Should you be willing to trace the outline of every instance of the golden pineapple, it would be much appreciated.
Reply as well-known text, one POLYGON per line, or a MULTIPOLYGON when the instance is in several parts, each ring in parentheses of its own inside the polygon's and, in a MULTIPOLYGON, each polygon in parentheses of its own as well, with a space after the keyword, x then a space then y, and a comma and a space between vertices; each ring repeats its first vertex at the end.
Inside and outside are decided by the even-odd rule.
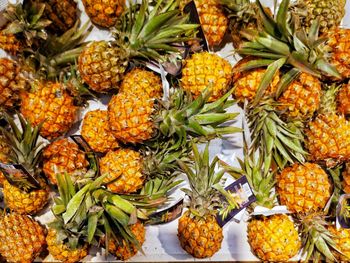
POLYGON ((23 50, 23 45, 21 41, 13 34, 9 34, 5 33, 2 31, 0 31, 0 48, 11 55, 16 55, 23 50))
POLYGON ((15 61, 5 58, 0 58, 0 107, 7 109, 11 108, 15 106, 19 103, 20 92, 24 90, 26 86, 26 81, 21 75, 21 69, 19 65, 15 61))
POLYGON ((84 7, 87 14, 93 23, 99 26, 106 28, 112 27, 116 22, 120 14, 123 12, 125 4, 125 0, 97 0, 99 1, 93 0, 83 0, 84 7))
POLYGON ((318 211, 324 208, 331 195, 332 185, 326 173, 319 165, 312 163, 296 164, 295 164, 282 170, 276 177, 277 185, 277 191, 281 204, 287 206, 288 210, 292 212, 303 213, 318 211))
POLYGON ((120 50, 113 47, 106 41, 94 41, 89 44, 82 52, 79 57, 78 64, 80 75, 85 83, 87 83, 91 89, 97 92, 103 93, 108 91, 112 89, 117 89, 119 81, 121 81, 122 77, 126 70, 128 63, 126 54, 123 54, 120 50))
MULTIPOLYGON (((129 259, 135 255, 138 251, 138 249, 135 244, 129 244, 124 240, 120 240, 116 241, 112 239, 113 240, 109 240, 108 248, 109 252, 110 253, 115 256, 118 260, 120 260, 124 261, 129 259)), ((129 226, 130 231, 132 232, 141 247, 145 240, 145 229, 144 225, 140 222, 135 223, 129 226)))
MULTIPOLYGON (((227 29, 228 25, 228 20, 226 16, 223 11, 223 9, 218 0, 194 0, 197 10, 201 26, 204 34, 209 46, 215 46, 220 45, 223 39, 227 29)), ((190 2, 189 0, 180 0, 180 8, 183 9, 186 4, 190 2)))
POLYGON ((199 96, 206 88, 209 88, 211 95, 208 101, 214 101, 218 99, 224 95, 230 88, 231 79, 232 75, 232 69, 228 61, 213 53, 204 52, 200 53, 195 53, 189 58, 184 61, 183 65, 181 83, 182 88, 187 91, 192 93, 195 98, 199 96))
POLYGON ((107 188, 111 191, 117 193, 131 193, 135 192, 142 187, 145 179, 142 173, 143 166, 142 165, 142 157, 140 153, 133 150, 127 148, 121 149, 123 148, 108 152, 100 161, 100 170, 102 175, 108 174, 106 178, 105 177, 105 182, 116 181, 107 184, 107 188))
POLYGON ((350 192, 350 164, 346 162, 345 169, 342 173, 343 180, 342 183, 342 190, 347 194, 349 194, 350 192))
POLYGON ((78 107, 74 105, 74 100, 64 88, 63 84, 56 82, 36 82, 30 91, 24 92, 21 95, 22 104, 20 109, 23 116, 35 126, 44 121, 40 134, 47 139, 54 139, 66 133, 76 121, 78 112, 78 107))
POLYGON ((263 261, 287 261, 298 253, 301 246, 301 244, 297 230, 295 228, 294 224, 287 215, 282 214, 278 214, 267 217, 263 216, 253 218, 248 224, 248 241, 255 254, 263 261))
POLYGON ((337 95, 337 111, 345 115, 350 115, 350 81, 348 84, 344 84, 340 89, 337 95))
POLYGON ((350 260, 350 229, 348 229, 342 228, 338 229, 333 225, 332 225, 328 227, 329 232, 333 235, 333 239, 335 242, 337 247, 340 251, 343 254, 338 253, 334 253, 338 261, 346 262, 350 260))
POLYGON ((134 96, 141 97, 146 96, 150 98, 161 98, 162 96, 163 90, 161 78, 153 72, 140 68, 135 68, 128 72, 125 76, 119 88, 119 92, 130 93, 136 94, 134 96))
POLYGON ((95 110, 93 111, 89 111, 84 117, 82 125, 81 134, 86 141, 92 149, 97 152, 104 153, 119 147, 117 140, 111 132, 108 120, 108 116, 107 111, 99 110, 95 110))
POLYGON ((6 214, 0 215, 0 237, 1 241, 0 246, 0 255, 8 262, 18 262, 29 263, 34 261, 37 256, 44 250, 45 243, 45 229, 40 224, 30 217, 26 215, 20 215, 15 213, 6 214))
POLYGON ((46 239, 47 244, 47 248, 49 252, 56 260, 60 260, 60 261, 69 263, 80 262, 83 258, 87 256, 88 252, 88 245, 86 244, 82 247, 77 248, 73 249, 69 248, 67 245, 62 243, 57 240, 57 232, 53 229, 49 229, 48 232, 46 239))
POLYGON ((48 147, 46 147, 43 152, 43 170, 46 176, 47 176, 51 183, 56 185, 57 183, 56 175, 66 173, 72 176, 78 172, 82 173, 86 172, 89 165, 89 163, 83 151, 79 149, 79 146, 75 143, 70 141, 66 138, 52 142, 48 147))
POLYGON ((144 96, 138 97, 132 94, 126 93, 120 93, 113 96, 108 105, 108 116, 111 130, 116 139, 124 143, 139 143, 144 141, 153 137, 154 133, 154 125, 151 119, 152 114, 154 111, 154 100, 144 96))

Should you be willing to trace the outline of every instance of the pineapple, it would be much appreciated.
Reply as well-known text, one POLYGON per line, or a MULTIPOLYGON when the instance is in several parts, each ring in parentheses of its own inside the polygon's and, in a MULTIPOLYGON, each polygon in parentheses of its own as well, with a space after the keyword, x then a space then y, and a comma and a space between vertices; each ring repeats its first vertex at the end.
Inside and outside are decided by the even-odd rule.
POLYGON ((22 42, 13 34, 9 34, 2 31, 4 30, 0 30, 0 48, 11 55, 15 56, 17 53, 22 52, 23 46, 22 42))
MULTIPOLYGON (((218 0, 194 0, 197 10, 201 26, 206 39, 210 47, 220 45, 225 35, 228 25, 228 20, 226 16, 223 11, 223 9, 218 0)), ((180 8, 183 9, 190 1, 188 0, 180 0, 180 8)))
POLYGON ((109 28, 115 25, 117 20, 121 14, 124 10, 125 6, 125 0, 97 0, 99 1, 93 0, 82 0, 86 12, 89 17, 93 23, 101 27, 105 28, 109 28))
POLYGON ((221 194, 216 186, 222 183, 221 179, 224 173, 215 173, 214 169, 218 160, 217 158, 209 165, 209 150, 208 143, 203 153, 199 153, 197 146, 192 144, 195 164, 193 172, 189 167, 179 160, 179 164, 185 172, 189 180, 191 189, 183 189, 189 198, 188 209, 178 221, 178 237, 181 247, 188 253, 197 258, 207 258, 212 256, 220 250, 223 237, 223 231, 221 227, 217 222, 216 217, 218 210, 222 205, 221 194))
POLYGON ((206 88, 209 88, 211 95, 209 99, 210 102, 218 99, 221 97, 229 90, 231 81, 232 73, 232 69, 228 61, 213 53, 203 52, 194 54, 188 59, 184 60, 183 65, 181 83, 181 87, 185 90, 191 93, 195 98, 199 96, 206 88))
MULTIPOLYGON (((0 132, 0 163, 7 164, 9 161, 9 155, 11 150, 6 141, 5 137, 0 132)), ((0 170, 0 188, 3 184, 3 183, 6 179, 6 178, 0 170)))
POLYGON ((350 229, 347 229, 343 228, 337 229, 334 225, 330 225, 328 228, 329 232, 333 235, 334 242, 335 240, 336 245, 341 253, 335 253, 336 259, 343 262, 349 261, 350 257, 350 229))
POLYGON ((135 192, 139 189, 142 188, 145 178, 142 172, 142 157, 140 153, 130 149, 123 149, 122 148, 115 151, 111 151, 106 154, 100 161, 100 166, 101 174, 104 175, 106 174, 105 182, 114 181, 106 185, 110 191, 118 193, 130 193, 135 192))
POLYGON ((21 215, 13 212, 5 215, 3 212, 0 216, 0 237, 1 241, 0 246, 0 255, 8 262, 22 262, 29 263, 34 261, 37 256, 43 251, 46 244, 45 239, 46 232, 44 227, 40 225, 37 221, 26 215, 21 215))
POLYGON ((0 107, 7 109, 11 109, 12 108, 19 103, 20 92, 25 90, 26 84, 25 80, 21 74, 21 69, 19 65, 15 61, 5 58, 0 58, 0 107))
POLYGON ((342 190, 347 194, 349 194, 350 192, 350 164, 346 162, 345 169, 342 173, 343 180, 342 183, 342 190))
POLYGON ((349 101, 350 95, 350 81, 348 84, 344 84, 340 89, 337 95, 337 111, 342 114, 347 116, 350 115, 350 99, 349 101))
POLYGON ((332 185, 326 173, 319 165, 312 163, 296 164, 295 164, 282 170, 276 177, 277 185, 277 191, 281 204, 287 206, 288 210, 294 213, 305 213, 322 210, 326 205, 331 195, 332 185))
POLYGON ((43 143, 38 142, 38 138, 41 126, 41 125, 32 128, 30 123, 25 121, 21 115, 18 115, 21 125, 21 131, 9 116, 5 115, 8 122, 11 128, 11 132, 7 131, 2 127, 2 132, 11 150, 9 157, 11 163, 20 164, 26 169, 27 173, 21 173, 9 174, 4 170, 2 171, 6 177, 3 187, 4 200, 8 208, 20 214, 35 214, 42 210, 45 205, 47 204, 49 196, 49 190, 47 185, 41 176, 40 164, 42 153, 43 143))
POLYGON ((84 116, 81 130, 81 134, 87 143, 88 143, 92 150, 97 151, 95 152, 105 153, 111 150, 113 150, 119 147, 118 141, 116 140, 114 136, 111 132, 108 121, 108 116, 107 111, 101 110, 93 110, 95 111, 90 111, 84 116))
POLYGON ((224 113, 230 102, 226 100, 231 93, 229 92, 217 101, 210 103, 206 103, 209 96, 208 90, 192 101, 192 98, 181 89, 177 88, 171 91, 169 101, 164 101, 158 102, 146 96, 138 97, 129 93, 121 93, 114 95, 108 105, 108 115, 111 131, 118 140, 124 143, 141 143, 152 138, 157 138, 158 136, 171 137, 177 136, 185 142, 186 134, 196 137, 201 137, 208 138, 222 134, 237 132, 237 128, 231 127, 223 128, 217 126, 226 121, 234 119, 238 114, 224 113))
POLYGON ((349 134, 350 124, 343 115, 337 115, 336 97, 339 87, 335 85, 331 85, 323 94, 321 103, 321 107, 316 118, 308 123, 305 132, 305 146, 308 150, 310 154, 309 156, 309 160, 325 163, 329 168, 350 159, 350 145, 349 134))
POLYGON ((132 93, 139 97, 146 96, 150 98, 156 98, 160 99, 162 97, 163 89, 161 78, 153 72, 140 68, 135 68, 128 72, 125 76, 120 86, 119 91, 120 92, 128 93, 132 93))
POLYGON ((79 149, 79 146, 75 143, 70 141, 66 138, 60 139, 53 142, 43 150, 43 171, 52 184, 57 185, 56 175, 66 173, 73 177, 74 174, 86 172, 89 165, 89 163, 83 151, 79 149))
POLYGON ((21 94, 21 100, 22 102, 20 110, 24 117, 34 125, 37 125, 43 121, 43 125, 40 134, 44 137, 50 140, 58 137, 68 132, 77 119, 78 115, 78 108, 74 103, 74 98, 68 93, 63 84, 58 82, 44 81, 39 82, 32 83, 32 89, 21 94))
MULTIPOLYGON (((191 39, 187 36, 194 32, 197 25, 186 24, 188 18, 180 14, 174 10, 176 6, 175 0, 170 0, 166 7, 162 7, 163 0, 153 9, 151 14, 149 10, 148 1, 143 0, 141 5, 131 4, 128 9, 119 19, 114 32, 115 41, 94 41, 84 48, 79 57, 78 62, 78 67, 82 80, 93 90, 97 92, 106 92, 112 89, 118 88, 118 84, 123 78, 129 63, 132 60, 151 60, 162 63, 171 55, 178 55, 179 51, 170 44, 179 43, 191 39)), ((95 6, 101 6, 98 2, 95 6)), ((95 3, 97 1, 90 1, 95 3)))

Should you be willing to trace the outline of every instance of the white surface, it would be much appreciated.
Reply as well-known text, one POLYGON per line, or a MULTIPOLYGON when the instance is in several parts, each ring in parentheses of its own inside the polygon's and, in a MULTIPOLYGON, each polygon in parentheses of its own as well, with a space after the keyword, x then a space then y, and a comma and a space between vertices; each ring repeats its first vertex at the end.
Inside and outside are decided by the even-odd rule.
MULTIPOLYGON (((129 261, 141 261, 145 262, 164 261, 201 261, 190 256, 180 247, 177 236, 177 220, 167 224, 156 226, 148 226, 146 232, 146 240, 143 246, 144 254, 140 252, 129 261)), ((212 257, 202 261, 255 261, 258 259, 251 253, 246 234, 246 223, 247 217, 245 214, 240 224, 233 221, 224 226, 224 237, 221 250, 212 257)), ((223 140, 218 139, 211 142, 210 147, 210 152, 211 158, 218 155, 228 163, 237 166, 236 156, 242 158, 243 154, 242 149, 242 138, 240 134, 232 136, 225 136, 223 140)), ((107 260, 114 261, 115 257, 109 256, 107 259, 101 255, 102 251, 94 248, 85 261, 99 262, 107 260)), ((89 110, 100 108, 105 109, 109 99, 106 95, 102 101, 89 101, 89 107, 81 112, 81 118, 89 110)), ((95 27, 88 38, 88 40, 110 39, 110 32, 98 29, 95 27)), ((229 60, 233 66, 237 60, 231 56, 233 49, 231 44, 227 44, 217 53, 229 60)), ((236 106, 230 107, 230 112, 239 112, 241 113, 237 120, 233 125, 237 127, 242 127, 242 110, 236 106)), ((36 218, 45 224, 52 220, 52 213, 49 210, 36 218)), ((344 27, 350 27, 350 0, 347 0, 347 11, 343 23, 344 27)), ((82 11, 82 23, 88 20, 86 14, 82 11)), ((79 133, 80 125, 78 122, 75 131, 73 128, 73 133, 79 133)), ((264 0, 264 4, 271 6, 272 0, 264 0)), ((53 257, 49 256, 43 261, 54 261, 53 257)), ((84 10, 83 6, 80 0, 79 5, 80 10, 84 10)), ((0 50, 0 56, 6 56, 3 51, 0 50)), ((233 180, 228 178, 227 185, 233 180)), ((177 199, 179 191, 173 199, 177 199)))

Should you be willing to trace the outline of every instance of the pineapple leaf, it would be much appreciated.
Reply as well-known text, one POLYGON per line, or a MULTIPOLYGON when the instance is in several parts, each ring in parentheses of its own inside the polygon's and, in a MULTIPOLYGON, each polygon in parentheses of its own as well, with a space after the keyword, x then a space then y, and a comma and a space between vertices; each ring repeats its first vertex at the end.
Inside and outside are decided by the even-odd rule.
POLYGON ((282 36, 288 36, 289 32, 287 28, 288 28, 287 19, 288 21, 288 10, 290 2, 289 0, 285 0, 287 1, 282 1, 279 7, 277 14, 277 19, 276 17, 277 22, 277 26, 279 30, 282 34, 282 36))
POLYGON ((300 76, 301 72, 300 70, 296 68, 293 68, 290 70, 282 76, 277 86, 276 93, 276 98, 277 100, 290 84, 300 76))
POLYGON ((88 191, 91 185, 87 184, 73 196, 73 198, 69 200, 66 211, 62 216, 63 219, 65 224, 67 224, 76 214, 85 197, 85 195, 88 191))

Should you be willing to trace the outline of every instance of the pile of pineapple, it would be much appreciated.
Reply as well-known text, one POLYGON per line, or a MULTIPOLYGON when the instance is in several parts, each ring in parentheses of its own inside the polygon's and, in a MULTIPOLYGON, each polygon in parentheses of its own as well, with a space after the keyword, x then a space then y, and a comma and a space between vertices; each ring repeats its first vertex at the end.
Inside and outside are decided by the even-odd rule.
POLYGON ((0 59, 0 105, 1 109, 0 146, 0 189, 4 200, 0 215, 0 260, 11 262, 31 262, 50 253, 57 261, 76 262, 84 260, 92 246, 121 260, 130 259, 139 251, 147 238, 146 225, 152 222, 152 214, 167 205, 175 188, 182 183, 178 175, 186 174, 189 185, 184 189, 186 210, 178 221, 178 244, 194 258, 207 258, 219 251, 224 237, 222 228, 217 221, 239 207, 239 201, 225 189, 225 178, 246 176, 257 200, 248 207, 247 240, 255 256, 264 261, 286 261, 298 255, 307 260, 350 260, 350 230, 335 227, 336 206, 341 193, 350 193, 350 86, 350 30, 339 26, 345 14, 346 0, 333 2, 322 0, 293 1, 283 0, 272 11, 258 0, 164 0, 129 2, 122 0, 82 0, 82 11, 74 0, 24 0, 23 3, 9 4, 3 14, 6 20, 0 31, 0 48, 8 55, 0 59), (244 155, 239 168, 228 165, 217 157, 209 161, 210 140, 238 132, 243 134, 244 155), (234 122, 238 114, 230 112, 234 104, 243 109, 246 126, 236 127, 234 122), (252 213, 259 207, 270 209, 279 205, 285 205, 290 213, 252 213), (235 48, 229 58, 224 58, 215 53, 229 42, 235 48), (111 38, 87 41, 89 34, 100 29, 111 38), (44 226, 36 218, 49 210, 53 221, 44 226), (95 100, 107 104, 107 109, 91 109, 88 104, 95 100), (81 12, 85 12, 91 20, 83 25, 80 21, 81 12), (208 51, 200 47, 203 41, 207 41, 208 51), (188 12, 189 5, 195 6, 197 12, 188 12), (206 144, 205 149, 201 152, 196 144, 206 144), (181 64, 180 74, 174 75, 165 73, 177 71, 181 64), (200 24, 191 23, 195 13, 200 24), (239 57, 239 61, 233 66, 228 62, 239 57), (203 32, 205 39, 200 39, 199 31, 203 32))

